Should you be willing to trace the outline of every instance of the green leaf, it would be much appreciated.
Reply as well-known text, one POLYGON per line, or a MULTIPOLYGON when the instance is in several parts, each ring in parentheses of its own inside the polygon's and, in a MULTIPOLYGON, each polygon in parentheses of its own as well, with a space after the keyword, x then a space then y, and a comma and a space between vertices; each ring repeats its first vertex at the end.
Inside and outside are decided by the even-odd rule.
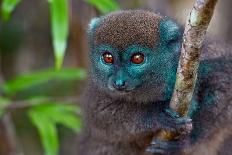
POLYGON ((56 125, 58 124, 63 125, 76 132, 79 132, 81 128, 81 121, 80 117, 76 114, 80 114, 80 110, 78 106, 64 104, 58 103, 42 103, 42 104, 31 107, 28 112, 30 118, 32 122, 37 128, 40 134, 41 138, 41 142, 42 142, 47 155, 55 155, 56 152, 57 154, 58 148, 58 137, 56 129, 56 125))
POLYGON ((33 108, 41 112, 52 120, 57 123, 65 126, 77 132, 79 132, 81 128, 81 120, 78 116, 77 118, 77 114, 80 114, 80 110, 79 107, 72 105, 68 105, 64 103, 48 103, 44 104, 41 104, 33 108))
POLYGON ((118 3, 114 0, 87 0, 85 1, 92 5, 96 7, 101 13, 105 14, 119 9, 119 7, 118 3))
POLYGON ((69 29, 69 17, 68 12, 68 0, 48 0, 50 8, 51 23, 52 27, 53 46, 55 54, 55 63, 56 69, 60 69, 62 65, 65 52, 67 44, 67 40, 69 29))
POLYGON ((10 104, 11 104, 11 101, 9 99, 2 97, 0 97, 0 119, 1 117, 4 113, 5 111, 5 107, 10 104))
POLYGON ((30 110, 32 111, 29 111, 29 117, 31 121, 35 126, 38 130, 41 140, 43 146, 45 150, 45 154, 48 155, 57 155, 58 153, 59 144, 58 137, 57 129, 54 121, 53 121, 48 117, 39 111, 34 110, 30 110))
POLYGON ((52 70, 45 70, 32 73, 25 74, 18 77, 12 80, 8 81, 4 84, 3 84, 2 88, 5 95, 10 96, 14 95, 15 93, 19 92, 28 88, 37 86, 47 82, 50 80, 60 80, 64 81, 77 80, 83 80, 86 76, 86 72, 82 69, 67 68, 58 71, 52 70))
POLYGON ((3 0, 2 4, 1 9, 2 18, 6 21, 9 20, 10 16, 12 12, 21 0, 3 0))

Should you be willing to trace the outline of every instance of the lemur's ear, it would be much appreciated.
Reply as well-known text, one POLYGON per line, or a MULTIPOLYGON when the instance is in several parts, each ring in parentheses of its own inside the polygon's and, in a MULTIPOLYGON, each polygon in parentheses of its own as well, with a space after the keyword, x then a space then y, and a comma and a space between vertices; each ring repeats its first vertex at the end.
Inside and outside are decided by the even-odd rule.
POLYGON ((93 37, 94 33, 96 29, 100 23, 100 18, 93 18, 90 22, 88 26, 88 28, 87 33, 90 38, 93 37))
POLYGON ((161 42, 169 44, 169 43, 173 43, 181 41, 180 40, 182 35, 182 31, 178 25, 178 24, 173 21, 168 19, 165 19, 161 21, 159 26, 160 32, 160 36, 161 42))

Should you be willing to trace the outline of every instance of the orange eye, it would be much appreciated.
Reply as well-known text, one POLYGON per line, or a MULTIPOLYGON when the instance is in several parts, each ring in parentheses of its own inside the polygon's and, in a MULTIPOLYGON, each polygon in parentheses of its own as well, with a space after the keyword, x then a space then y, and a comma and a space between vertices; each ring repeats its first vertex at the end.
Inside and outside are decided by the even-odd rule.
POLYGON ((112 64, 114 61, 112 54, 108 52, 105 52, 103 55, 103 60, 107 63, 108 63, 112 64))
POLYGON ((141 53, 138 53, 134 54, 131 58, 131 62, 136 63, 134 64, 139 64, 143 62, 144 60, 144 55, 141 53))

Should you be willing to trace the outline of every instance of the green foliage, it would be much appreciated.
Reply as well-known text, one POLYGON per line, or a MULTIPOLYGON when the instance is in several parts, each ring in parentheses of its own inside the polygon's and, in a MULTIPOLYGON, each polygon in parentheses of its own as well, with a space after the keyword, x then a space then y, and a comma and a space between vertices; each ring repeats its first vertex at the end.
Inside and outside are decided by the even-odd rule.
POLYGON ((12 12, 15 8, 17 5, 21 0, 4 0, 2 1, 1 12, 2 18, 6 21, 10 19, 10 16, 12 12))
POLYGON ((31 121, 36 127, 37 128, 40 135, 41 141, 45 150, 45 154, 48 155, 57 155, 59 146, 59 143, 57 129, 56 125, 59 124, 63 125, 75 131, 75 132, 79 132, 81 127, 81 121, 79 117, 77 117, 77 114, 80 114, 80 110, 77 106, 61 104, 62 103, 45 103, 40 105, 31 107, 29 111, 28 112, 29 117, 31 121))
MULTIPOLYGON (((26 108, 29 117, 31 121, 37 129, 39 133, 44 150, 46 155, 57 155, 59 147, 59 142, 57 130, 57 125, 62 125, 76 132, 79 132, 81 127, 80 110, 78 106, 71 105, 62 100, 59 104, 53 97, 48 95, 44 95, 40 96, 40 94, 36 93, 31 96, 26 93, 28 96, 24 98, 23 103, 27 104, 26 108)), ((86 76, 86 72, 82 69, 66 68, 58 71, 53 69, 45 70, 32 73, 25 74, 17 77, 4 83, 0 88, 3 92, 5 97, 0 97, 0 117, 7 110, 7 106, 10 106, 11 103, 14 103, 9 98, 15 98, 15 94, 30 88, 34 88, 36 89, 45 83, 47 85, 55 87, 51 91, 56 91, 57 87, 53 82, 49 82, 56 80, 61 81, 61 83, 79 80, 83 80, 86 76)), ((46 87, 43 87, 42 92, 46 91, 46 87)), ((22 104, 15 101, 14 101, 15 104, 22 104)), ((65 91, 69 91, 66 88, 65 91)), ((17 107, 17 105, 14 106, 17 107)))
POLYGON ((48 0, 49 2, 51 18, 52 32, 53 40, 53 44, 55 55, 55 63, 56 69, 60 69, 62 65, 65 51, 66 50, 68 33, 69 31, 69 25, 68 6, 68 0, 48 0))
MULTIPOLYGON (((68 12, 69 14, 68 4, 68 0, 48 0, 49 4, 50 11, 52 32, 54 52, 55 56, 55 65, 56 69, 60 69, 62 65, 65 52, 67 44, 67 39, 69 31, 69 17, 68 12)), ((13 11, 17 5, 21 0, 3 0, 1 10, 2 18, 6 21, 10 20, 10 16, 13 11)))
MULTIPOLYGON (((68 82, 76 80, 83 80, 86 75, 85 71, 81 69, 64 69, 60 70, 62 65, 65 52, 67 44, 67 39, 69 30, 68 5, 68 0, 48 0, 49 4, 51 19, 51 23, 53 42, 54 51, 55 57, 55 63, 56 69, 59 69, 59 72, 51 69, 32 73, 25 74, 8 81, 1 86, 0 85, 0 89, 3 90, 4 96, 11 98, 15 98, 15 95, 18 93, 28 89, 34 88, 36 89, 51 81, 57 81, 68 82)), ((28 97, 25 101, 31 108, 28 109, 28 115, 31 121, 35 126, 38 130, 41 140, 43 146, 45 150, 45 155, 55 155, 58 153, 59 143, 57 131, 57 124, 62 125, 77 132, 81 129, 81 122, 80 117, 75 114, 80 113, 80 109, 76 106, 66 105, 59 103, 51 103, 52 98, 45 97, 40 97, 38 93, 31 96, 27 93, 28 97)), ((2 2, 1 13, 2 17, 5 21, 9 20, 12 12, 17 5, 21 0, 3 0, 2 2)), ((14 102, 9 99, 4 97, 0 97, 0 118, 6 110, 7 106, 14 102)), ((52 82, 48 85, 54 86, 54 82, 52 82)))
POLYGON ((114 0, 87 0, 85 1, 92 5, 96 7, 101 13, 105 14, 110 12, 115 11, 119 9, 119 7, 118 3, 114 0))
POLYGON ((11 103, 9 99, 5 98, 0 96, 0 118, 1 118, 5 111, 5 107, 11 103))
POLYGON ((50 80, 70 81, 71 80, 82 80, 85 78, 86 74, 84 70, 82 69, 67 68, 57 71, 52 69, 48 70, 45 70, 27 74, 22 75, 12 80, 6 82, 2 87, 3 91, 6 96, 12 96, 16 94, 16 93, 28 88, 37 86, 42 84, 50 80))
POLYGON ((47 155, 57 155, 58 153, 58 143, 57 130, 55 125, 54 122, 53 122, 48 119, 45 118, 47 117, 43 115, 43 113, 36 112, 34 111, 29 112, 32 123, 37 127, 41 140, 42 143, 44 148, 47 155))

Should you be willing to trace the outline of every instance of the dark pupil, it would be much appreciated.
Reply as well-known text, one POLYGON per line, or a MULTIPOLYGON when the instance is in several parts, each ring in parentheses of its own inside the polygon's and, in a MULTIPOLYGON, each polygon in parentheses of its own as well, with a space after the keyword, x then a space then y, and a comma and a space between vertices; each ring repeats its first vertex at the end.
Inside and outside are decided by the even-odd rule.
POLYGON ((144 56, 141 54, 136 54, 132 56, 132 62, 136 64, 139 64, 143 62, 144 60, 144 56))
POLYGON ((102 56, 104 57, 104 61, 107 63, 113 63, 113 57, 110 53, 106 53, 102 56))

